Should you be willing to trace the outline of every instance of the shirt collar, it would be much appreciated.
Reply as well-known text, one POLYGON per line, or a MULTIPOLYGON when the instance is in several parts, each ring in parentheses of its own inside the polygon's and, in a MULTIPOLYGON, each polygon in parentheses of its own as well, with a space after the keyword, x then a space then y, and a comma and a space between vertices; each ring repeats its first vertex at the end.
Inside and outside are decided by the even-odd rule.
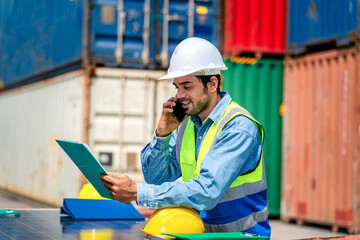
MULTIPOLYGON (((205 122, 209 119, 210 119, 217 124, 219 123, 227 107, 230 103, 232 100, 231 96, 230 95, 227 91, 220 91, 220 95, 221 99, 209 115, 205 120, 204 122, 205 122)), ((201 122, 200 117, 199 119, 198 115, 195 115, 190 117, 191 121, 195 123, 198 122, 202 123, 201 122)))

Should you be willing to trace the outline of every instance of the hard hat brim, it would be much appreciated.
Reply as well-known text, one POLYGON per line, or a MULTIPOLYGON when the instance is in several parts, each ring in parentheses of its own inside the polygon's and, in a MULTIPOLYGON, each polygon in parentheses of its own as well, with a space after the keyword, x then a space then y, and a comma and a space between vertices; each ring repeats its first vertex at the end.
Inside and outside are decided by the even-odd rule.
POLYGON ((188 72, 177 72, 169 73, 157 79, 160 80, 169 79, 173 79, 179 77, 181 77, 189 75, 202 76, 209 75, 213 75, 220 74, 221 72, 221 70, 226 70, 227 68, 225 65, 224 67, 213 69, 214 68, 203 69, 199 69, 194 71, 188 72))

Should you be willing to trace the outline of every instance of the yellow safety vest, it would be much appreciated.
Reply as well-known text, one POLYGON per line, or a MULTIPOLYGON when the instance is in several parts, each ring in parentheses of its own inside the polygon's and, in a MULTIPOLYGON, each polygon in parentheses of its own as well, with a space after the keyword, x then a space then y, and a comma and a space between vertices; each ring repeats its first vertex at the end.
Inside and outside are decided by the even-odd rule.
MULTIPOLYGON (((225 125, 217 124, 213 123, 207 132, 199 150, 198 158, 196 161, 195 134, 195 124, 191 121, 187 121, 187 125, 185 129, 181 146, 180 157, 180 162, 183 180, 188 181, 192 178, 198 178, 200 172, 200 168, 201 164, 203 158, 209 150, 213 142, 218 136, 225 125)), ((244 183, 254 182, 258 181, 262 179, 263 172, 262 155, 257 168, 249 173, 240 176, 231 184, 230 188, 240 185, 244 183)), ((247 117, 253 121, 259 130, 261 135, 262 144, 264 140, 264 132, 263 128, 260 123, 255 120, 251 115, 248 115, 243 112, 234 112, 230 117, 228 116, 226 123, 230 121, 235 117, 239 115, 243 115, 247 117)), ((219 123, 224 119, 231 110, 236 108, 244 110, 244 109, 234 102, 231 102, 224 113, 222 118, 219 123)))
MULTIPOLYGON (((223 197, 213 209, 205 211, 201 211, 200 215, 203 219, 206 231, 211 232, 226 232, 243 231, 256 228, 260 234, 268 234, 270 227, 267 221, 268 217, 267 196, 266 198, 267 190, 265 175, 265 168, 261 152, 261 157, 255 169, 239 176, 235 179, 223 197), (243 209, 247 208, 252 204, 256 209, 245 215, 242 213, 243 209), (254 198, 246 196, 254 196, 258 196, 254 198), (218 223, 216 219, 219 219, 218 223)), ((187 182, 192 178, 198 178, 201 170, 201 163, 204 157, 211 148, 216 142, 218 136, 227 123, 237 116, 242 115, 252 120, 260 133, 262 145, 264 141, 264 130, 260 123, 253 118, 247 111, 234 102, 231 102, 226 109, 221 119, 218 124, 212 123, 207 132, 200 147, 198 156, 196 160, 195 125, 188 117, 179 127, 176 143, 176 155, 181 169, 183 181, 187 182)))

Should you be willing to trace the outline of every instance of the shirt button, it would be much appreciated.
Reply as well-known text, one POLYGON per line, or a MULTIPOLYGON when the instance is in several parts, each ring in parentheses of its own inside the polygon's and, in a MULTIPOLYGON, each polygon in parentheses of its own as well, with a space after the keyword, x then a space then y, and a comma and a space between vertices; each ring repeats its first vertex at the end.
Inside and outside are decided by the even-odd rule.
POLYGON ((142 205, 145 207, 148 205, 145 203, 142 205))
POLYGON ((202 138, 202 136, 199 136, 200 141, 202 138))

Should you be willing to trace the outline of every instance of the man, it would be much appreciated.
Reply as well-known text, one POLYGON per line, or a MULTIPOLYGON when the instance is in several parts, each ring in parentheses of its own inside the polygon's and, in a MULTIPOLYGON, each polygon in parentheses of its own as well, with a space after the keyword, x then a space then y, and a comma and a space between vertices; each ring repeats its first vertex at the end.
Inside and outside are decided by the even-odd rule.
POLYGON ((262 159, 262 145, 264 137, 264 132, 262 127, 248 112, 232 101, 230 95, 224 91, 220 91, 221 70, 227 69, 218 50, 208 41, 198 38, 188 38, 181 42, 176 48, 171 58, 168 74, 159 79, 173 79, 173 84, 177 90, 177 94, 164 103, 162 113, 153 137, 141 153, 142 170, 147 184, 135 184, 128 176, 111 174, 107 176, 102 176, 101 180, 115 199, 124 202, 136 201, 141 206, 153 208, 161 208, 169 206, 185 206, 198 210, 203 221, 207 232, 227 232, 244 231, 265 236, 270 236, 270 226, 268 221, 267 192, 264 163, 262 159), (172 115, 175 100, 179 100, 187 115, 181 124, 172 115), (181 177, 183 181, 174 181, 181 177))

